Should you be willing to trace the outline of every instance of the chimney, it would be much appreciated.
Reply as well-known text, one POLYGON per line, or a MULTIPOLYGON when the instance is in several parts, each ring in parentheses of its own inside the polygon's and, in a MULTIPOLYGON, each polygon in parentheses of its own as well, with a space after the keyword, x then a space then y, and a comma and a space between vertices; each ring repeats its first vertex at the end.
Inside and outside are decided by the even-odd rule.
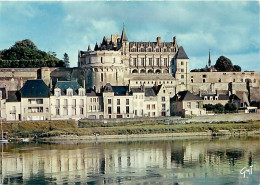
POLYGON ((160 47, 161 45, 161 37, 157 37, 157 43, 160 47))
POLYGON ((155 89, 157 92, 158 88, 158 81, 156 81, 155 84, 155 89))
POLYGON ((50 77, 50 88, 52 91, 52 79, 50 77))
POLYGON ((202 90, 199 91, 199 96, 202 97, 202 90))
POLYGON ((83 79, 83 87, 85 90, 85 79, 83 79))

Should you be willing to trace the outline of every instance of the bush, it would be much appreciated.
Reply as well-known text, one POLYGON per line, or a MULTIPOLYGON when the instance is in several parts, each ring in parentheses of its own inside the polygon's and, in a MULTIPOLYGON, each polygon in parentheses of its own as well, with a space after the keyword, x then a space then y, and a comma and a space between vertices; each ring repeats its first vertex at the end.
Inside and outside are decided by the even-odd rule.
POLYGON ((235 104, 234 103, 230 103, 230 102, 226 104, 225 107, 225 112, 228 113, 232 113, 237 112, 237 108, 235 104))

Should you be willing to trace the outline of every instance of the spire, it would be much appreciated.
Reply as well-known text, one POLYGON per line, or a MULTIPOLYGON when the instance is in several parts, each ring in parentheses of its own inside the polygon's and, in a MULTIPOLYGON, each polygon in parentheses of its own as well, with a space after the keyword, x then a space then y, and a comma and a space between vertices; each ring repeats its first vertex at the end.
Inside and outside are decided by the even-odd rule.
POLYGON ((94 50, 97 51, 99 48, 97 42, 96 43, 94 50))
POLYGON ((126 41, 128 41, 127 34, 126 36, 125 26, 123 24, 123 28, 121 38, 121 42, 126 41))
POLYGON ((106 47, 107 43, 107 40, 105 36, 103 37, 102 46, 105 45, 106 47))
POLYGON ((91 51, 90 45, 88 45, 88 51, 91 51))
POLYGON ((211 63, 210 50, 209 51, 209 56, 208 63, 208 67, 211 67, 211 63))

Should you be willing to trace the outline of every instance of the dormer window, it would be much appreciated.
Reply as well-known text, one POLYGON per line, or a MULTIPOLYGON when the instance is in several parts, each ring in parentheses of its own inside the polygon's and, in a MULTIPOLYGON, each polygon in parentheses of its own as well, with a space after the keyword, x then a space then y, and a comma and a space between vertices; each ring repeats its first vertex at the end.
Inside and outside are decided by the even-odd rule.
POLYGON ((61 89, 59 88, 55 88, 54 91, 54 95, 57 96, 61 96, 61 89))
POLYGON ((204 96, 204 100, 207 100, 207 96, 204 96))
POLYGON ((218 96, 215 96, 215 100, 218 100, 218 96))
POLYGON ((73 96, 73 90, 70 88, 69 87, 66 91, 66 95, 69 96, 73 96))
POLYGON ((83 88, 79 88, 79 96, 84 96, 85 95, 84 91, 85 93, 85 89, 83 88))
POLYGON ((210 100, 213 100, 213 98, 214 97, 210 96, 210 100))

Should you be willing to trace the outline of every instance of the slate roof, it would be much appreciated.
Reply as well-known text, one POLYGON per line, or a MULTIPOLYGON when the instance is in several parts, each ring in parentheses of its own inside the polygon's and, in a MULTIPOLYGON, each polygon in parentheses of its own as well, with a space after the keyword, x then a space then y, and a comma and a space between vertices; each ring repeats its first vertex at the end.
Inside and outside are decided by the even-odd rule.
POLYGON ((185 51, 181 45, 178 50, 176 59, 189 59, 185 51))
POLYGON ((235 94, 231 94, 233 95, 230 95, 229 99, 232 100, 242 100, 235 94))
POLYGON ((66 91, 68 88, 72 88, 73 90, 73 95, 77 95, 78 94, 78 90, 80 87, 80 86, 77 81, 58 81, 55 86, 55 88, 60 88, 61 90, 61 95, 66 95, 66 91))
POLYGON ((145 96, 156 96, 156 94, 153 88, 145 88, 145 96))
POLYGON ((8 100, 7 98, 6 102, 20 102, 21 100, 21 93, 18 91, 8 91, 8 100))
POLYGON ((121 38, 121 42, 124 41, 128 41, 128 40, 124 26, 123 28, 121 38))
POLYGON ((194 95, 189 91, 181 91, 179 92, 175 95, 173 99, 176 101, 185 101, 198 100, 202 100, 199 96, 195 95, 194 95))
POLYGON ((50 96, 50 92, 48 87, 44 82, 43 80, 39 79, 35 80, 27 80, 23 87, 22 86, 21 93, 21 97, 25 98, 34 97, 44 97, 42 98, 48 97, 50 96))
POLYGON ((2 93, 2 99, 6 99, 6 89, 4 88, 0 88, 0 90, 2 93))
POLYGON ((218 100, 229 100, 229 96, 224 94, 220 94, 218 97, 218 100))
POLYGON ((114 95, 117 96, 128 95, 128 91, 129 93, 128 88, 127 86, 112 86, 113 92, 114 90, 114 95))
POLYGON ((134 93, 138 93, 145 92, 140 88, 131 88, 131 91, 134 93))
POLYGON ((97 93, 92 89, 88 90, 87 89, 86 95, 89 96, 97 96, 97 93))

